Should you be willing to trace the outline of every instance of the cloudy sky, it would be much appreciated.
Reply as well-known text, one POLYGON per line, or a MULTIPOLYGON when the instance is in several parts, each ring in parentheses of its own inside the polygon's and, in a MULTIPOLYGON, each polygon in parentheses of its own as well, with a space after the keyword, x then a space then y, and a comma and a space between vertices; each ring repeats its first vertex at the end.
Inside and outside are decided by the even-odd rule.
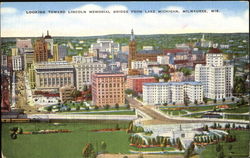
POLYGON ((88 36, 95 35, 118 34, 128 34, 133 27, 135 34, 164 34, 187 33, 196 33, 200 32, 209 33, 249 32, 249 3, 246 1, 228 1, 218 2, 214 1, 194 2, 186 2, 181 2, 99 2, 5 2, 1 3, 1 37, 11 37, 20 36, 18 37, 40 36, 48 30, 52 36, 88 36), (183 13, 183 10, 207 10, 207 13, 183 13), (159 10, 178 10, 180 13, 157 13, 158 9, 159 10), (45 11, 45 14, 27 14, 27 11, 45 11), (86 11, 86 13, 70 14, 67 12, 73 10, 86 11), (88 13, 93 10, 111 11, 109 13, 88 13), (64 11, 67 13, 61 14, 51 14, 47 11, 64 11), (129 13, 112 13, 117 10, 128 10, 129 13), (131 10, 142 10, 143 13, 131 13, 131 10), (148 10, 155 10, 156 13, 146 13, 144 12, 148 10), (220 12, 211 12, 211 10, 217 10, 220 12))

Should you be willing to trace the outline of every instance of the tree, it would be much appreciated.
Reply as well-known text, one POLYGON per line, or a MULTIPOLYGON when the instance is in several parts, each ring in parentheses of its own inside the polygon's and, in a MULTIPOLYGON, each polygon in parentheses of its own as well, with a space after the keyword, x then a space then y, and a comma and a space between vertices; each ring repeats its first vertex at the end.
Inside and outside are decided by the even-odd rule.
POLYGON ((117 103, 116 102, 115 107, 118 111, 119 107, 119 104, 117 103))
POLYGON ((86 112, 87 111, 90 109, 87 105, 85 108, 86 112))
POLYGON ((98 110, 99 108, 96 104, 94 107, 95 110, 98 110))
POLYGON ((78 112, 80 110, 80 106, 77 106, 76 109, 78 112))
POLYGON ((162 105, 166 106, 168 105, 168 104, 167 102, 162 105))
POLYGON ((67 111, 71 111, 71 108, 69 107, 67 107, 67 111))
POLYGON ((233 148, 232 144, 229 144, 228 149, 231 150, 232 150, 232 146, 233 148))
POLYGON ((234 98, 233 96, 231 99, 231 100, 233 103, 235 99, 234 98))
POLYGON ((96 156, 95 155, 94 149, 92 144, 90 143, 88 144, 86 144, 82 151, 82 154, 84 158, 88 158, 96 156))
POLYGON ((224 153, 225 152, 221 151, 218 156, 218 158, 224 158, 224 153))
POLYGON ((51 112, 52 110, 52 106, 48 106, 47 109, 47 111, 51 112))
POLYGON ((221 151, 222 147, 220 144, 217 144, 216 147, 216 151, 219 152, 221 151))
POLYGON ((103 107, 107 110, 110 108, 110 105, 107 104, 103 107))
POLYGON ((234 79, 234 84, 233 88, 234 87, 233 91, 238 97, 240 94, 244 94, 246 92, 245 79, 241 77, 237 76, 235 76, 234 79))
POLYGON ((126 107, 128 109, 130 109, 130 104, 127 104, 126 107))
POLYGON ((240 105, 244 105, 245 103, 245 101, 243 97, 242 97, 240 101, 240 105))
POLYGON ((11 135, 10 135, 12 139, 17 139, 17 134, 15 133, 11 133, 11 135))
POLYGON ((204 131, 209 131, 208 126, 209 125, 205 125, 203 128, 204 131))
POLYGON ((203 100, 206 105, 208 101, 208 100, 205 96, 203 99, 203 100))
POLYGON ((104 153, 106 152, 107 145, 103 140, 101 143, 101 148, 104 153))
POLYGON ((225 98, 223 98, 222 101, 225 102, 225 98))
POLYGON ((218 101, 216 99, 213 100, 214 104, 218 101))
POLYGON ((199 101, 195 100, 194 103, 196 105, 199 103, 197 102, 199 101))

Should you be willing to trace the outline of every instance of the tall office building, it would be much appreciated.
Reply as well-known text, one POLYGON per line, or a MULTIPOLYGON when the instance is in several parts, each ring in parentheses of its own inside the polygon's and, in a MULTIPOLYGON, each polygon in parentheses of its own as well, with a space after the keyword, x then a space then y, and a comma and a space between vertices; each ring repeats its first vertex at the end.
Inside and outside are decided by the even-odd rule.
POLYGON ((122 73, 96 73, 92 75, 92 99, 94 104, 98 106, 102 106, 107 105, 107 104, 112 106, 116 104, 125 104, 125 75, 122 73))
POLYGON ((24 61, 23 56, 19 55, 17 56, 12 56, 12 60, 13 70, 18 71, 23 70, 24 65, 24 61))
POLYGON ((59 59, 59 51, 58 44, 54 44, 53 47, 53 61, 58 61, 59 59))
POLYGON ((49 58, 52 58, 54 54, 53 51, 54 46, 53 43, 53 38, 49 35, 49 31, 47 29, 47 34, 44 38, 47 43, 48 55, 49 58))
POLYGON ((209 51, 206 55, 206 65, 197 64, 195 67, 195 81, 199 81, 203 83, 204 92, 204 96, 213 99, 219 99, 228 98, 232 97, 233 81, 233 73, 234 69, 232 65, 224 65, 223 62, 223 56, 222 51, 216 48, 214 48, 209 50, 209 51))
POLYGON ((45 38, 41 38, 37 40, 36 39, 35 46, 35 51, 34 49, 35 57, 35 62, 43 62, 48 61, 48 55, 47 44, 45 40, 43 39, 45 38))
POLYGON ((95 61, 94 62, 93 57, 87 57, 77 56, 73 56, 73 63, 75 68, 76 74, 76 84, 77 90, 83 90, 85 86, 90 87, 91 83, 91 77, 93 73, 99 73, 103 72, 107 65, 99 61, 95 61))

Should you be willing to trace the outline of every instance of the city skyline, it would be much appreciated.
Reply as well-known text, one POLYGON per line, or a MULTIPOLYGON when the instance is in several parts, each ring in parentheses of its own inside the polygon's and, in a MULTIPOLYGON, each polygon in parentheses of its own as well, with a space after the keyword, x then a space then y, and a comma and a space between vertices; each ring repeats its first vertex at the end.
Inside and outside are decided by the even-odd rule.
POLYGON ((132 27, 135 30, 137 35, 148 34, 170 34, 193 33, 248 33, 249 23, 249 5, 246 1, 230 2, 208 2, 148 2, 143 4, 140 2, 90 2, 76 2, 72 3, 62 2, 58 2, 53 4, 49 2, 19 2, 13 3, 7 2, 1 3, 1 37, 38 37, 47 30, 49 30, 53 36, 92 36, 114 34, 129 34, 132 27), (159 10, 178 10, 180 13, 146 13, 144 12, 150 10, 155 10, 156 12, 159 10), (111 13, 115 10, 142 10, 143 13, 111 13), (210 13, 182 13, 183 10, 206 10, 210 13), (104 13, 87 13, 91 10, 109 10, 110 14, 104 13), (26 11, 45 11, 45 14, 27 14, 26 11), (86 13, 71 14, 66 12, 71 10, 86 11, 86 13), (47 13, 49 10, 58 11, 67 11, 63 14, 55 13, 51 14, 47 13), (220 12, 209 12, 212 10, 217 10, 220 12))

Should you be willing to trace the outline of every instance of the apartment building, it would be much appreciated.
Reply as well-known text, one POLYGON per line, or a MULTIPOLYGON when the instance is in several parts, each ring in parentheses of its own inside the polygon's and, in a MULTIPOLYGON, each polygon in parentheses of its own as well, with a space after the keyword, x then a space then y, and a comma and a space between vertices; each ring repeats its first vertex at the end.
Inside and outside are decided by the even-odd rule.
POLYGON ((147 105, 154 105, 168 103, 172 103, 183 104, 185 100, 186 100, 193 103, 196 101, 199 103, 203 101, 203 92, 202 83, 198 82, 161 82, 157 83, 144 83, 143 86, 143 102, 147 105))

